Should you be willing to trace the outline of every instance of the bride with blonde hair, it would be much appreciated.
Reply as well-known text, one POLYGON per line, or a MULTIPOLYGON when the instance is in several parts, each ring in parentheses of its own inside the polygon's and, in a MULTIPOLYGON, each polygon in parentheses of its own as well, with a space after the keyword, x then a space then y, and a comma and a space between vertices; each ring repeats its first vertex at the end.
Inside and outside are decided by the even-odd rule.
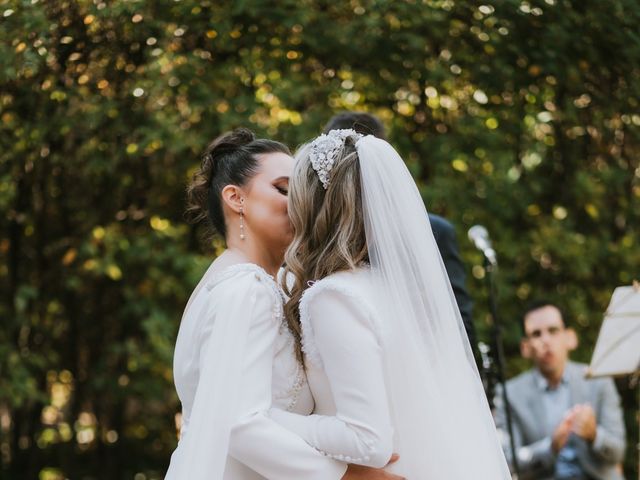
POLYGON ((295 236, 285 255, 286 266, 283 285, 289 296, 285 311, 289 328, 295 336, 298 360, 304 364, 315 403, 314 413, 308 416, 272 409, 269 416, 330 458, 371 467, 385 467, 393 451, 401 458, 386 469, 409 479, 484 480, 510 479, 510 475, 450 285, 436 246, 422 199, 410 174, 397 152, 386 141, 349 130, 334 130, 299 149, 289 187, 289 213, 295 236))

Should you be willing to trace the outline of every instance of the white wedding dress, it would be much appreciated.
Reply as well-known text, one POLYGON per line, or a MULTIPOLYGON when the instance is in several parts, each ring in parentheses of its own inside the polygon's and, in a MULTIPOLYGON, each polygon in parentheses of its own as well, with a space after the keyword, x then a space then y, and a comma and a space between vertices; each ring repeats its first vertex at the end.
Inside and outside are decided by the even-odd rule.
MULTIPOLYGON (((485 435, 485 443, 470 446, 463 438, 467 433, 462 423, 449 422, 450 432, 459 436, 459 448, 442 449, 442 442, 447 443, 449 435, 438 435, 439 424, 426 420, 434 429, 412 429, 409 424, 412 417, 416 425, 423 426, 425 421, 420 411, 413 411, 404 425, 398 424, 403 418, 392 411, 393 396, 387 386, 388 357, 382 337, 386 329, 393 328, 394 318, 384 318, 376 307, 379 301, 371 269, 366 267, 351 271, 338 272, 316 282, 306 290, 300 304, 300 310, 307 377, 315 402, 313 415, 302 415, 277 409, 271 411, 270 416, 284 427, 294 432, 326 455, 337 460, 379 468, 384 467, 393 452, 400 454, 400 459, 385 469, 411 480, 441 478, 449 480, 466 480, 472 464, 476 465, 479 475, 474 477, 483 480, 507 479, 506 464, 496 461, 496 434, 489 429, 485 435)), ((446 426, 447 417, 464 417, 465 412, 456 412, 457 398, 451 398, 451 410, 441 416, 446 426)), ((416 385, 429 382, 428 378, 407 379, 416 385)), ((423 408, 425 412, 435 403, 424 397, 423 408)), ((407 398, 405 403, 410 412, 415 399, 407 398)), ((410 387, 404 386, 406 394, 411 396, 410 387)), ((394 371, 393 375, 402 377, 402 371, 394 371)), ((479 402, 475 407, 482 412, 483 405, 479 402)), ((465 394, 463 385, 459 394, 465 394)), ((404 409, 401 403, 396 409, 404 409)))
POLYGON ((295 358, 292 336, 283 322, 281 294, 273 278, 257 265, 241 264, 228 267, 213 275, 208 272, 195 290, 185 310, 177 340, 174 358, 174 375, 177 391, 183 407, 181 437, 165 479, 170 480, 256 480, 260 479, 287 480, 311 479, 320 480, 341 479, 346 469, 346 464, 323 455, 294 433, 277 424, 267 414, 272 406, 305 415, 313 410, 313 402, 304 373, 295 358))
POLYGON ((303 147, 296 155, 298 162, 309 161, 310 153, 323 161, 317 164, 321 179, 331 179, 327 172, 340 141, 348 137, 355 143, 361 172, 362 208, 370 266, 334 273, 316 281, 305 291, 300 303, 300 318, 308 380, 316 403, 315 413, 309 416, 273 410, 271 417, 332 459, 374 467, 383 467, 394 451, 401 459, 385 469, 411 480, 510 480, 510 475, 447 275, 436 245, 421 196, 404 162, 388 143, 371 136, 360 136, 348 129, 317 138, 315 145, 303 147))
MULTIPOLYGON (((325 454, 338 460, 380 468, 385 466, 398 443, 393 440, 394 432, 384 378, 384 356, 376 317, 370 300, 372 289, 370 269, 361 269, 336 273, 317 282, 306 290, 300 304, 300 312, 307 377, 315 402, 314 415, 305 416, 273 408, 270 414, 278 423, 296 433, 325 454)), ((409 460, 401 452, 400 460, 390 470, 401 472, 409 460)))

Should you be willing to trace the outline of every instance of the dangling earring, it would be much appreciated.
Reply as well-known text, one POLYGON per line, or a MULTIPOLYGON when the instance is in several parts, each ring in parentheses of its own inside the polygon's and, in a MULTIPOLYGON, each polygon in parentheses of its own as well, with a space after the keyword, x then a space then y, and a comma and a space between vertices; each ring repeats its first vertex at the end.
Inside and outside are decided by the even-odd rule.
POLYGON ((244 228, 244 222, 243 207, 241 207, 240 210, 240 239, 243 240, 245 239, 244 228))

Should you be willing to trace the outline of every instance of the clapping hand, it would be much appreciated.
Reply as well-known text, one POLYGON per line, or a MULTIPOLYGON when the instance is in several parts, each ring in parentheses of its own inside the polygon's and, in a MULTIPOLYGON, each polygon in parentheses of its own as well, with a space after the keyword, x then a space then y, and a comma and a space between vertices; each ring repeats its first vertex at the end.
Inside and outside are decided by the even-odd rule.
POLYGON ((552 448, 555 453, 562 449, 567 442, 570 434, 573 433, 591 443, 595 440, 597 428, 596 416, 592 407, 587 404, 578 404, 568 411, 563 419, 556 428, 552 436, 552 448))
POLYGON ((553 452, 557 454, 566 444, 571 433, 572 426, 572 422, 574 417, 574 410, 572 409, 566 413, 564 417, 560 423, 556 428, 552 436, 552 446, 553 452))
POLYGON ((573 418, 571 424, 571 431, 580 437, 591 443, 595 440, 597 424, 594 410, 589 404, 580 404, 573 407, 573 418))

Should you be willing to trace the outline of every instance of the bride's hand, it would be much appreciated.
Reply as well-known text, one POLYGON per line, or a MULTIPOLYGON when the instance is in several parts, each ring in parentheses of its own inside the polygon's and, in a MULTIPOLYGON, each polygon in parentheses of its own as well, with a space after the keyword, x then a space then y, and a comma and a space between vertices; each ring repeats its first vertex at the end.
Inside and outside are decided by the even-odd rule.
MULTIPOLYGON (((342 480, 404 480, 404 477, 399 476, 385 471, 381 469, 377 469, 353 464, 350 464, 345 474, 342 478, 342 480)), ((399 455, 393 454, 387 466, 395 462, 399 459, 399 455)))

